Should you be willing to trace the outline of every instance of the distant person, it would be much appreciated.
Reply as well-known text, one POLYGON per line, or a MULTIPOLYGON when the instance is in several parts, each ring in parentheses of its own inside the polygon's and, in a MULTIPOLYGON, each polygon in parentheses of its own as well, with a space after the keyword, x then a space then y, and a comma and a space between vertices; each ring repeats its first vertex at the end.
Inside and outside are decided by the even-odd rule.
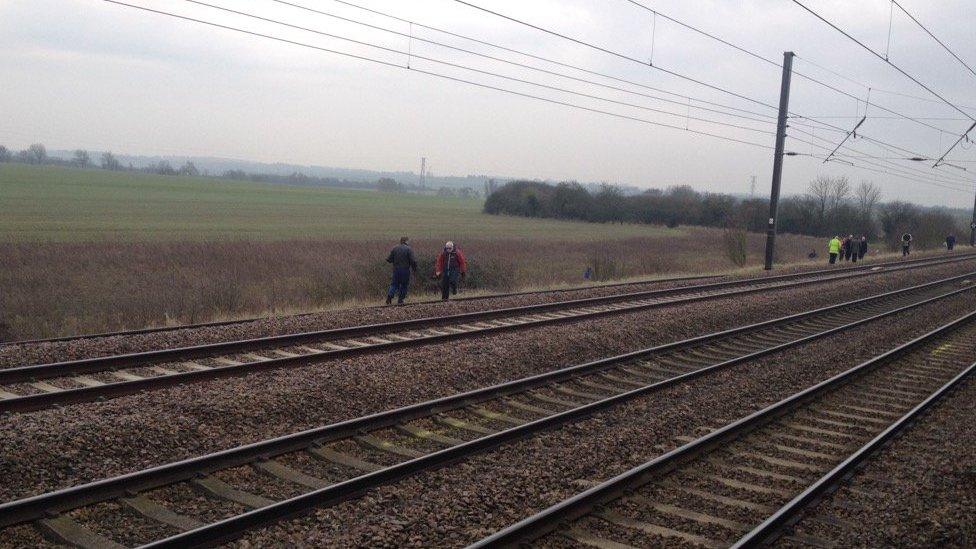
POLYGON ((583 276, 584 280, 588 281, 592 279, 593 275, 593 271, 592 267, 588 266, 587 266, 584 272, 583 276))
POLYGON ((867 253, 868 249, 868 244, 866 236, 862 235, 859 242, 858 247, 858 258, 862 261, 867 253))
POLYGON ((828 246, 829 258, 829 264, 835 264, 839 255, 841 251, 842 244, 838 236, 834 236, 829 242, 828 246))
POLYGON ((846 242, 845 259, 847 261, 851 261, 854 253, 855 240, 853 235, 849 235, 845 241, 846 242))
POLYGON ((390 305, 394 296, 398 296, 398 305, 403 305, 408 289, 411 269, 416 275, 417 269, 417 265, 413 251, 409 245, 409 238, 405 236, 400 238, 400 244, 393 248, 385 261, 393 265, 393 272, 391 284, 389 288, 385 304, 390 305))
POLYGON ((956 238, 954 234, 951 233, 946 236, 946 246, 948 251, 952 251, 954 248, 956 242, 956 238))
POLYGON ((901 242, 902 250, 903 257, 910 255, 910 247, 912 240, 912 235, 909 233, 904 233, 901 238, 901 242))
POLYGON ((447 301, 450 295, 457 295, 459 280, 465 279, 466 273, 466 261, 464 256, 460 249, 452 242, 448 241, 445 245, 442 253, 438 256, 435 267, 435 278, 441 277, 441 282, 442 300, 447 301))

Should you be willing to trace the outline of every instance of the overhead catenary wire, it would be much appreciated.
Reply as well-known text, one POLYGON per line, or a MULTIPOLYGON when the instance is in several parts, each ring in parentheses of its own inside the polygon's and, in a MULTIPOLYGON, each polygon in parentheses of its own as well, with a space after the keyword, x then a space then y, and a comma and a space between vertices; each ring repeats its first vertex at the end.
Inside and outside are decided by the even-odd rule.
MULTIPOLYGON (((834 155, 853 167, 864 167, 854 164, 855 161, 882 169, 891 174, 906 179, 926 184, 930 184, 959 191, 971 191, 974 181, 965 177, 941 172, 936 176, 930 172, 908 166, 903 166, 890 162, 891 158, 877 157, 867 155, 849 145, 844 145, 843 149, 854 151, 857 155, 847 154, 843 152, 839 152, 834 155)), ((789 138, 800 143, 807 144, 824 151, 831 151, 830 147, 801 138, 791 134, 789 138)), ((824 155, 808 155, 823 160, 829 159, 824 155)), ((813 136, 816 140, 826 141, 817 136, 813 136)))
POLYGON ((197 0, 183 0, 186 2, 294 29, 377 49, 383 51, 407 56, 408 62, 407 69, 411 68, 410 60, 417 59, 497 78, 559 92, 627 107, 639 109, 684 119, 687 127, 687 121, 692 120, 770 135, 775 135, 772 131, 700 117, 692 116, 688 113, 682 113, 645 106, 586 93, 493 72, 414 53, 411 49, 404 51, 303 26, 297 25, 274 19, 197 0))
MULTIPOLYGON (((923 169, 895 164, 891 161, 900 160, 916 162, 932 160, 910 150, 891 146, 875 141, 868 137, 858 134, 860 138, 873 144, 885 151, 896 155, 900 153, 911 155, 906 157, 875 157, 853 148, 851 144, 844 144, 842 148, 858 153, 861 159, 883 160, 886 164, 899 168, 915 172, 921 176, 937 178, 942 176, 960 183, 973 184, 976 180, 958 174, 939 171, 934 173, 931 168, 923 169)), ((813 133, 801 129, 793 128, 792 132, 809 136, 827 145, 816 144, 814 145, 828 152, 835 143, 813 133)), ((797 138, 791 134, 794 139, 809 144, 813 143, 797 138)))
POLYGON ((655 69, 676 77, 740 99, 776 110, 776 106, 764 101, 747 96, 724 87, 697 79, 657 65, 651 65, 641 60, 619 52, 582 40, 555 31, 472 3, 465 0, 455 0, 453 1, 498 17, 539 31, 624 60, 655 69))
POLYGON ((763 149, 772 150, 771 146, 751 141, 660 122, 554 99, 518 91, 413 67, 409 68, 403 65, 367 56, 333 49, 241 28, 176 13, 128 3, 118 0, 101 0, 104 2, 128 8, 222 29, 247 35, 279 42, 378 64, 388 67, 415 72, 429 76, 501 92, 508 94, 613 117, 682 131, 698 135, 710 137, 763 149))
POLYGON ((966 117, 970 120, 976 122, 972 115, 963 110, 924 83, 865 44, 841 28, 798 0, 791 0, 796 4, 844 36, 862 48, 881 60, 943 102, 950 107, 966 117))
MULTIPOLYGON (((775 120, 776 116, 773 114, 759 113, 755 111, 729 105, 652 86, 587 68, 517 49, 462 34, 439 27, 432 26, 398 16, 346 0, 331 0, 334 2, 367 12, 389 18, 393 20, 409 24, 449 36, 461 39, 540 61, 575 70, 591 75, 666 94, 703 104, 727 109, 755 116, 766 117, 775 120)), ((281 3, 286 3, 279 0, 271 0, 281 3)), ((295 3, 288 3, 296 7, 295 3)))
MULTIPOLYGON (((687 131, 691 133, 707 136, 770 150, 771 146, 713 133, 687 129, 681 126, 659 122, 571 103, 538 96, 430 71, 420 69, 403 67, 403 65, 365 56, 323 47, 231 26, 137 5, 130 4, 116 0, 104 0, 105 2, 214 27, 299 46, 401 69, 409 70, 434 77, 481 87, 519 96, 529 98, 591 112, 668 128, 687 131)), ((801 155, 796 153, 789 153, 794 156, 801 155)))
MULTIPOLYGON (((522 20, 472 3, 465 0, 453 0, 456 2, 469 7, 568 41, 620 58, 676 76, 736 96, 742 97, 741 95, 716 85, 709 84, 658 66, 652 66, 640 60, 618 52, 522 20)), ((778 67, 782 67, 779 63, 720 38, 682 22, 680 24, 721 42, 778 67)), ((871 104, 884 111, 901 117, 937 131, 947 131, 942 128, 920 121, 888 108, 880 105, 871 104)), ((836 92, 855 99, 861 102, 861 98, 830 85, 808 76, 802 75, 806 79, 828 88, 836 92)), ((791 112, 794 118, 800 118, 821 124, 836 131, 843 133, 848 132, 844 128, 791 112)), ((746 99, 774 109, 770 104, 751 98, 746 99)), ((636 5, 641 5, 645 10, 654 11, 636 2, 630 2, 636 5)), ((678 21, 672 17, 671 20, 678 21)))
MULTIPOLYGON (((849 160, 843 156, 839 161, 855 169, 863 170, 874 173, 896 177, 908 181, 922 184, 961 193, 971 193, 973 188, 959 187, 947 182, 943 182, 921 178, 914 174, 898 170, 891 167, 861 160, 855 161, 849 160)), ((803 156, 822 161, 826 156, 813 154, 802 154, 796 156, 803 156)), ((796 140, 800 142, 806 142, 803 140, 796 140)))
MULTIPOLYGON (((521 68, 586 84, 686 107, 689 100, 710 104, 714 104, 695 98, 660 89, 633 83, 633 85, 684 98, 680 101, 604 83, 495 56, 411 34, 376 25, 286 0, 269 0, 276 3, 358 25, 368 28, 408 38, 412 41, 417 41, 521 68)), ((757 113, 746 115, 728 111, 742 111, 732 106, 722 106, 724 110, 698 105, 691 105, 694 109, 762 123, 774 124, 774 116, 757 113)), ((411 30, 415 26, 432 29, 434 28, 411 21, 406 20, 375 10, 363 8, 348 2, 340 3, 405 22, 410 25, 411 30)), ((558 63, 580 71, 591 72, 574 65, 558 63)), ((192 2, 206 5, 201 2, 192 2)))
MULTIPOLYGON (((740 52, 778 68, 782 69, 782 64, 778 61, 748 49, 700 28, 651 8, 636 0, 624 0, 624 1, 665 19, 694 32, 711 39, 740 52)), ((792 74, 806 80, 842 95, 855 99, 860 100, 857 96, 809 75, 793 69, 792 74)), ((919 118, 906 115, 882 105, 868 102, 867 104, 904 119, 938 131, 948 131, 936 126, 922 122, 919 118)), ((856 81, 804 58, 803 61, 866 89, 870 89, 873 87, 856 81)), ((796 118, 807 118, 812 120, 814 117, 805 117, 791 113, 796 118)))
POLYGON ((976 70, 965 61, 951 49, 924 25, 911 13, 896 0, 892 0, 892 4, 897 7, 927 34, 941 46, 947 52, 968 70, 974 76, 976 76, 976 70))

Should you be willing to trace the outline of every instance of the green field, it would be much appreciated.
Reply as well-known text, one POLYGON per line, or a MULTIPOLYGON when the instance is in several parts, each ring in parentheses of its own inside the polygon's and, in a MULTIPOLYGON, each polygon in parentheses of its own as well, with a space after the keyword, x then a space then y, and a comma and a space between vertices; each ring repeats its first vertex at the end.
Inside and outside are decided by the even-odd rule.
MULTIPOLYGON (((429 280, 435 256, 447 238, 460 242, 470 262, 465 291, 505 291, 582 283, 582 273, 590 267, 598 280, 724 271, 731 268, 720 229, 697 227, 675 228, 491 216, 481 213, 481 200, 306 187, 15 164, 1 164, 0 175, 0 340, 18 339, 311 310, 382 301, 390 276, 385 256, 401 234, 411 236, 422 274, 412 282, 413 299, 432 296, 436 285, 429 280)), ((821 239, 784 235, 777 241, 782 262, 804 260, 809 250, 825 246, 821 239)), ((748 235, 748 263, 755 267, 762 258, 763 235, 748 235)))
POLYGON ((681 231, 634 225, 610 225, 492 216, 481 213, 482 200, 245 182, 88 169, 2 164, 0 168, 0 242, 34 242, 224 240, 263 240, 310 239, 322 240, 393 239, 402 233, 417 238, 475 238, 591 240, 678 235, 681 231))

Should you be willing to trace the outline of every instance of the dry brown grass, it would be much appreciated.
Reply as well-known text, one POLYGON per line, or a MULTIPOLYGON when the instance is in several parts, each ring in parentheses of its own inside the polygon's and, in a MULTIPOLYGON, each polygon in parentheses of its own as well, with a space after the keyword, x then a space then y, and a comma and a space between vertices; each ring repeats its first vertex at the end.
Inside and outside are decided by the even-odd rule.
MULTIPOLYGON (((328 308, 352 301, 381 303, 390 272, 384 260, 392 242, 371 240, 363 242, 339 241, 219 242, 3 243, 0 248, 3 264, 0 270, 0 336, 7 340, 63 335, 328 308)), ((722 271, 732 268, 723 250, 721 234, 718 229, 682 228, 674 238, 634 237, 603 241, 485 239, 459 242, 472 264, 465 290, 506 291, 581 282, 585 266, 598 264, 600 279, 676 274, 695 274, 722 271)), ((419 292, 434 292, 434 285, 428 278, 441 241, 419 240, 413 243, 421 264, 422 290, 412 282, 414 300, 419 292)), ((820 240, 786 235, 779 238, 781 261, 804 261, 808 250, 822 247, 820 240)), ((749 265, 761 262, 763 236, 749 234, 749 265)))

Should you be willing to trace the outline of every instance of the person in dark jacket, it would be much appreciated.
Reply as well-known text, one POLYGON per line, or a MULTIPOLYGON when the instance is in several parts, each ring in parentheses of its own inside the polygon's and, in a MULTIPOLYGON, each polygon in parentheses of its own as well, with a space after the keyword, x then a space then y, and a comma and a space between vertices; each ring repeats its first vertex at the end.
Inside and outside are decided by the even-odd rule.
POLYGON ((845 241, 847 245, 845 253, 845 261, 851 261, 856 252, 855 247, 857 244, 855 239, 853 235, 849 235, 845 241))
POLYGON ((862 235, 858 244, 858 249, 857 254, 859 259, 863 261, 863 259, 867 253, 868 249, 868 243, 866 239, 866 236, 862 235))
POLYGON ((954 247, 956 242, 956 238, 954 234, 951 233, 946 236, 946 246, 948 251, 952 251, 954 247))
POLYGON ((464 279, 466 275, 466 260, 460 249, 453 242, 449 241, 445 244, 443 251, 436 260, 434 278, 441 278, 442 300, 448 300, 451 294, 456 295, 458 287, 459 279, 464 279))
POLYGON ((910 233, 906 233, 902 235, 901 242, 902 247, 903 257, 910 254, 910 247, 912 239, 912 235, 910 233))
POLYGON ((391 304, 394 295, 398 295, 398 306, 403 304, 407 293, 410 277, 411 269, 416 275, 417 269, 417 264, 412 250, 410 246, 408 237, 403 236, 400 240, 400 244, 394 247, 391 251, 386 261, 393 265, 393 272, 391 284, 388 291, 386 302, 387 305, 391 304))

